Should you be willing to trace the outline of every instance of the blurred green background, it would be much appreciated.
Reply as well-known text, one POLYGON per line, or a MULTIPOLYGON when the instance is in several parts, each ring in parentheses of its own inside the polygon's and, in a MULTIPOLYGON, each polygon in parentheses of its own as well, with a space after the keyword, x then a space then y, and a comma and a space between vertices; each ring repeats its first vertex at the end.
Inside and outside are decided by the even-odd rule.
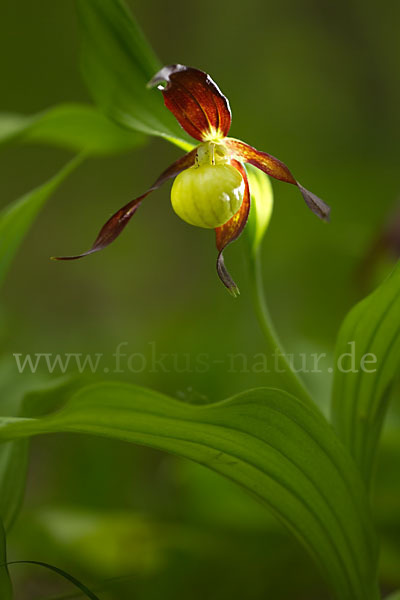
MULTIPOLYGON (((262 250, 266 292, 274 320, 287 349, 293 352, 326 352, 330 357, 339 325, 349 308, 380 281, 394 261, 389 255, 376 263, 368 259, 372 247, 399 204, 400 4, 394 0, 381 3, 370 0, 301 0, 187 3, 137 0, 129 3, 163 64, 182 62, 208 71, 229 98, 234 117, 231 134, 284 160, 300 181, 332 206, 332 222, 326 226, 313 216, 294 187, 273 181, 276 207, 262 250)), ((110 249, 79 262, 55 263, 48 260, 51 255, 72 254, 86 249, 109 214, 143 191, 181 151, 161 140, 150 140, 147 145, 126 155, 88 161, 66 182, 47 205, 23 244, 7 280, 0 306, 2 400, 47 376, 44 371, 28 378, 17 373, 12 353, 99 353, 105 356, 103 364, 112 371, 115 348, 126 341, 123 352, 145 356, 134 361, 135 374, 124 368, 116 375, 190 401, 217 400, 250 387, 268 384, 268 375, 251 371, 255 355, 263 351, 263 341, 251 308, 245 262, 246 241, 240 240, 225 252, 225 260, 241 291, 240 299, 232 300, 216 277, 214 235, 181 222, 170 209, 168 184, 146 200, 123 235, 110 249), (149 369, 152 354, 167 355, 166 368, 149 369), (230 355, 242 354, 249 368, 231 368, 230 355), (207 354, 208 372, 200 372, 194 367, 200 354, 207 354)), ((11 557, 50 561, 95 585, 110 578, 102 598, 245 598, 326 598, 325 588, 304 552, 261 507, 230 484, 194 465, 151 451, 122 444, 70 435, 34 440, 26 502, 19 521, 9 540, 11 557)), ((64 101, 91 102, 78 70, 79 41, 73 1, 0 0, 1 111, 30 114, 64 101)), ((388 461, 379 471, 375 512, 384 536, 382 569, 385 590, 400 584, 400 520, 395 462, 399 436, 394 411, 383 451, 388 461)), ((71 155, 55 148, 14 146, 0 156, 0 207, 52 176, 71 155)), ((13 567, 18 599, 51 598, 65 589, 54 576, 13 567)), ((305 374, 322 407, 329 396, 329 357, 321 374, 305 374)))

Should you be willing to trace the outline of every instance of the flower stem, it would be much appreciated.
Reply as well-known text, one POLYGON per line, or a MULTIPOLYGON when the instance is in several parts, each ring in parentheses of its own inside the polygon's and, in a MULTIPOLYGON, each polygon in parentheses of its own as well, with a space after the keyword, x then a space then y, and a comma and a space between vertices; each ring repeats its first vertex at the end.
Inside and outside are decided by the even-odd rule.
POLYGON ((273 326, 266 301, 263 282, 260 256, 258 251, 249 253, 249 266, 253 306, 262 332, 266 341, 268 354, 267 359, 271 384, 280 387, 300 399, 305 400, 308 404, 311 400, 311 396, 287 359, 285 353, 273 326), (273 368, 270 367, 271 359, 273 359, 273 368))

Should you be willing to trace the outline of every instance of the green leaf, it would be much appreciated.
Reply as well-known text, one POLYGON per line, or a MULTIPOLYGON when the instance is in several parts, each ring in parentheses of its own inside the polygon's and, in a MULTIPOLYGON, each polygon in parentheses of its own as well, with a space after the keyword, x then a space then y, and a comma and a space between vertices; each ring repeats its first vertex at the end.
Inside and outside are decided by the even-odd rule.
POLYGON ((10 113, 0 113, 0 144, 7 142, 17 136, 21 130, 28 127, 31 122, 34 118, 18 114, 10 113))
MULTIPOLYGON (((24 495, 28 460, 28 445, 27 440, 20 440, 0 445, 0 517, 7 533, 10 530, 19 512, 24 495)), ((25 416, 32 416, 21 412, 21 405, 28 392, 38 384, 43 384, 43 381, 35 381, 29 375, 19 374, 15 367, 15 361, 10 357, 3 356, 0 360, 0 387, 1 409, 3 414, 25 416)))
POLYGON ((189 150, 193 146, 186 135, 169 112, 164 106, 162 96, 159 91, 146 88, 147 83, 162 66, 122 0, 77 0, 78 16, 81 33, 82 47, 81 59, 84 79, 95 101, 109 117, 128 128, 138 130, 148 134, 163 137, 183 148, 189 150))
POLYGON ((5 276, 14 256, 35 218, 44 204, 51 195, 74 169, 84 160, 81 154, 72 160, 53 177, 47 182, 5 207, 0 213, 0 285, 3 283, 5 276))
POLYGON ((246 165, 251 195, 251 207, 248 221, 245 231, 250 244, 250 250, 254 257, 257 253, 261 243, 269 224, 273 208, 273 192, 269 177, 264 173, 251 165, 246 165))
POLYGON ((400 590, 396 592, 395 592, 389 596, 386 597, 385 600, 400 600, 400 590))
POLYGON ((111 382, 86 386, 73 395, 59 411, 38 419, 3 418, 0 422, 0 439, 6 440, 53 432, 77 432, 104 436, 150 446, 196 461, 238 483, 266 504, 271 510, 300 540, 314 558, 340 600, 364 600, 377 598, 376 576, 377 560, 376 543, 365 489, 355 465, 330 426, 315 407, 300 402, 283 391, 268 389, 252 390, 220 403, 202 406, 185 404, 152 391, 128 384, 111 382))
POLYGON ((96 108, 88 105, 74 104, 62 104, 32 116, 0 113, 0 145, 12 142, 36 143, 53 145, 92 155, 102 155, 123 152, 142 144, 145 140, 145 136, 136 132, 129 131, 112 122, 96 108))
POLYGON ((9 575, 8 569, 6 564, 7 560, 6 551, 6 538, 3 524, 0 519, 0 594, 1 600, 12 600, 13 596, 11 581, 9 575))
MULTIPOLYGON (((24 417, 39 416, 55 410, 62 404, 64 399, 74 391, 83 385, 84 380, 81 376, 74 378, 66 377, 45 379, 41 377, 27 375, 19 373, 15 368, 15 363, 3 359, 0 363, 0 397, 2 401, 3 414, 17 414, 24 417), (12 368, 10 374, 10 364, 12 368), (57 390, 56 395, 53 390, 57 390)), ((18 440, 0 445, 0 517, 3 522, 6 533, 10 530, 20 510, 25 490, 28 461, 29 444, 28 440, 18 440)))
POLYGON ((3 445, 0 449, 0 517, 6 530, 9 531, 18 515, 23 499, 25 488, 28 460, 28 445, 27 440, 18 440, 3 445))
POLYGON ((339 333, 336 349, 335 372, 332 399, 332 420, 339 435, 352 454, 366 482, 370 481, 375 456, 384 419, 391 385, 399 373, 400 358, 400 262, 391 274, 377 290, 354 307, 345 319, 339 333))

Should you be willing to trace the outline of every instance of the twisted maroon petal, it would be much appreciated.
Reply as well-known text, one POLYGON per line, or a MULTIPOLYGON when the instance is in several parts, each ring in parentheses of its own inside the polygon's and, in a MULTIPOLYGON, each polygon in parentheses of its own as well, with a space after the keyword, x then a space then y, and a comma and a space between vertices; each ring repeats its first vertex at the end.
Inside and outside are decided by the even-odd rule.
POLYGON ((228 100, 208 74, 197 69, 178 64, 166 66, 157 73, 149 83, 150 88, 156 85, 162 91, 166 106, 174 115, 185 131, 195 139, 201 141, 217 136, 224 137, 228 134, 231 123, 231 113, 228 100), (164 88, 162 83, 167 83, 164 88))
POLYGON ((105 224, 100 231, 92 247, 87 251, 81 254, 73 256, 52 257, 56 260, 75 260, 99 251, 103 249, 113 242, 122 232, 134 214, 144 198, 153 191, 157 189, 167 180, 174 177, 184 170, 190 167, 194 164, 196 155, 196 148, 176 161, 165 170, 145 193, 131 201, 116 212, 105 224))
POLYGON ((330 211, 330 207, 322 200, 314 194, 303 187, 294 177, 286 165, 276 158, 264 152, 258 150, 239 140, 231 138, 227 138, 224 143, 234 157, 238 159, 253 165, 274 178, 297 186, 309 208, 322 220, 329 221, 330 211))
POLYGON ((232 158, 231 163, 241 174, 244 180, 245 188, 243 200, 240 208, 237 212, 227 223, 215 229, 216 235, 216 245, 219 252, 217 260, 217 271, 220 278, 231 294, 235 297, 239 295, 239 290, 226 268, 224 261, 223 252, 227 245, 236 240, 242 232, 247 222, 250 208, 250 190, 246 171, 242 164, 236 160, 232 158))

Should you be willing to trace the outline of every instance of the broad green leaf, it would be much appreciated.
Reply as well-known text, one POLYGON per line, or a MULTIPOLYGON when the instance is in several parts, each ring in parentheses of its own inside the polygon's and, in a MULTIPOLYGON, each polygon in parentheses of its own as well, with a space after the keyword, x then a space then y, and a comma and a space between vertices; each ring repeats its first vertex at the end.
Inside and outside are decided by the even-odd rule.
POLYGON ((24 495, 28 461, 28 445, 27 440, 17 440, 3 445, 0 449, 0 517, 3 522, 5 530, 9 531, 13 524, 15 519, 18 514, 24 495))
POLYGON ((250 244, 251 254, 256 255, 268 226, 272 214, 273 206, 273 192, 269 177, 264 173, 251 165, 247 165, 246 168, 248 176, 251 195, 251 208, 247 225, 245 231, 250 244))
POLYGON ((376 544, 365 489, 355 465, 331 428, 317 409, 279 390, 265 389, 252 390, 225 401, 210 405, 188 405, 149 390, 123 383, 109 383, 86 386, 73 395, 60 410, 44 417, 27 419, 3 417, 0 422, 0 441, 54 432, 77 432, 104 436, 150 446, 190 459, 205 465, 239 484, 264 502, 279 519, 296 535, 311 554, 330 583, 336 597, 341 600, 368 600, 377 598, 376 576, 377 560, 376 544))
MULTIPOLYGON (((74 379, 65 377, 46 380, 35 375, 35 377, 26 376, 18 372, 14 362, 12 374, 9 371, 10 361, 1 361, 0 366, 0 387, 1 409, 4 414, 17 414, 24 417, 41 416, 47 412, 53 411, 60 406, 66 396, 83 384, 82 377, 74 379), (53 393, 56 388, 57 394, 53 393)), ((28 440, 18 440, 0 445, 0 515, 6 531, 10 530, 19 512, 25 491, 29 446, 28 440)))
POLYGON ((31 225, 42 207, 51 195, 71 172, 82 162, 84 156, 80 155, 75 158, 71 161, 58 173, 48 181, 4 208, 0 213, 0 285, 2 284, 8 269, 19 247, 31 225))
POLYGON ((389 596, 386 597, 385 600, 400 600, 400 590, 396 592, 395 592, 389 596))
POLYGON ((163 137, 185 149, 190 149, 192 145, 169 111, 164 106, 162 96, 159 91, 146 88, 147 83, 162 66, 144 36, 138 25, 122 0, 77 0, 78 17, 81 34, 81 51, 82 69, 85 81, 95 101, 109 117, 128 128, 138 130, 148 134, 163 137))
POLYGON ((27 128, 34 118, 28 116, 12 113, 0 113, 0 144, 7 142, 17 136, 21 130, 27 128))
POLYGON ((114 123, 96 108, 88 105, 78 104, 62 104, 32 116, 0 113, 0 145, 15 141, 29 143, 49 144, 93 155, 111 154, 126 151, 143 143, 145 139, 143 135, 126 129, 114 123))
MULTIPOLYGON (((28 459, 28 445, 25 440, 20 440, 0 445, 0 517, 7 533, 10 530, 19 512, 22 502, 25 489, 25 483, 28 459)), ((3 357, 0 361, 0 409, 3 414, 26 416, 32 416, 21 412, 22 403, 28 392, 37 385, 43 384, 43 380, 35 381, 32 377, 20 374, 16 368, 15 363, 10 357, 3 357)))
POLYGON ((369 483, 382 426, 386 411, 390 387, 399 373, 400 361, 400 262, 391 274, 377 290, 353 308, 344 321, 339 334, 336 348, 335 371, 332 400, 332 419, 338 434, 349 449, 360 469, 365 480, 369 483))
POLYGON ((0 519, 0 596, 1 600, 12 600, 13 596, 11 581, 9 575, 8 569, 6 564, 7 560, 6 549, 6 538, 4 530, 3 524, 0 519))

